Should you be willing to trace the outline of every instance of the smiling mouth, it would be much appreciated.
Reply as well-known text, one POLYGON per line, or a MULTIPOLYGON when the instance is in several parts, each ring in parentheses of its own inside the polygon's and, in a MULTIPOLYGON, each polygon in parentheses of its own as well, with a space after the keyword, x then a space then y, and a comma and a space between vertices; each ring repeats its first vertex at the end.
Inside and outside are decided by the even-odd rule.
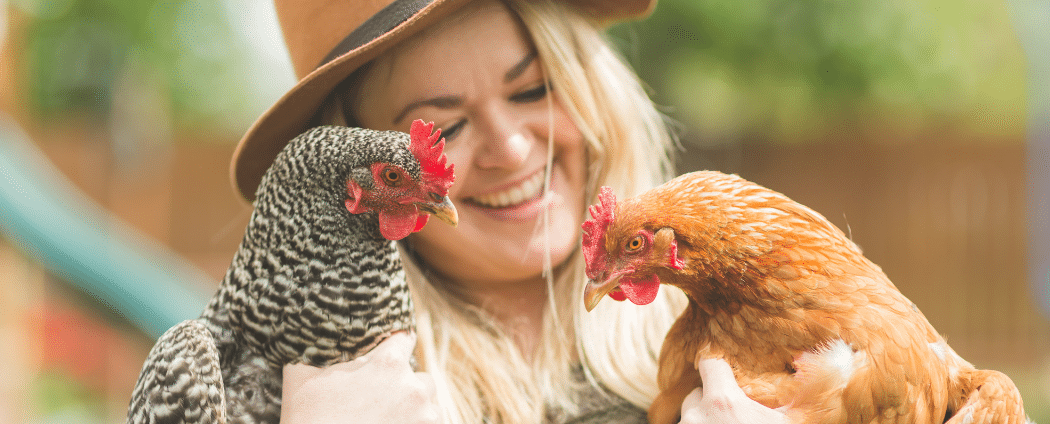
POLYGON ((540 170, 520 183, 501 191, 471 197, 467 199, 472 203, 487 208, 504 208, 519 205, 536 199, 541 196, 543 189, 543 183, 544 171, 540 170))

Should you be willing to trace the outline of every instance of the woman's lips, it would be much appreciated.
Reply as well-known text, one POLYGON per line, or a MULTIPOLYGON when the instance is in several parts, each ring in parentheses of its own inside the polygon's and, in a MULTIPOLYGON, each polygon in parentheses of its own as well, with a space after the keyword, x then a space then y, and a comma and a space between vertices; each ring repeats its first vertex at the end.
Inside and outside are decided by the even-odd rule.
POLYGON ((479 206, 494 209, 498 209, 518 206, 536 199, 541 196, 543 189, 543 181, 544 171, 540 170, 529 177, 514 185, 503 190, 470 197, 467 200, 479 206))

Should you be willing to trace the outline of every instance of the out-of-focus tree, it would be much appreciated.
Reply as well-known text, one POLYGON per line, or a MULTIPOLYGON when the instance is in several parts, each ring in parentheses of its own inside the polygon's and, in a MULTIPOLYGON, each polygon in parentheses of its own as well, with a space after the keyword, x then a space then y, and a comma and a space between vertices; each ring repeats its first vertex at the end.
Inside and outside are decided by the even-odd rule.
POLYGON ((737 142, 747 140, 782 142, 821 140, 843 134, 880 142, 906 142, 932 132, 973 139, 1021 139, 1024 130, 1025 104, 1024 57, 1013 31, 1004 2, 993 0, 767 0, 661 0, 652 18, 612 29, 614 36, 624 42, 627 57, 653 89, 657 101, 672 107, 671 115, 695 131, 699 142, 737 142))
MULTIPOLYGON (((21 36, 24 41, 21 75, 28 105, 36 117, 54 123, 73 115, 82 116, 85 112, 104 121, 122 120, 128 112, 163 130, 186 128, 232 134, 241 133, 260 111, 260 105, 273 100, 271 90, 258 83, 260 77, 252 74, 268 71, 258 67, 251 55, 250 40, 227 14, 228 2, 192 0, 14 0, 15 9, 26 17, 21 36)), ((274 34, 258 34, 269 38, 274 34)))
MULTIPOLYGON (((293 82, 277 28, 276 19, 268 2, 255 0, 0 0, 0 21, 9 24, 2 57, 0 169, 11 175, 0 172, 0 254, 14 247, 28 259, 25 267, 42 274, 33 289, 12 297, 28 305, 0 319, 18 326, 16 331, 5 328, 0 340, 33 366, 15 369, 19 396, 0 404, 0 423, 12 412, 14 422, 123 422, 128 399, 151 340, 176 321, 198 315, 214 281, 191 265, 227 262, 238 241, 234 224, 248 217, 230 190, 224 172, 230 148, 254 119, 293 82), (215 140, 215 145, 192 145, 196 140, 215 140), (176 289, 174 297, 160 294, 166 289, 176 289)), ((23 287, 17 273, 6 272, 0 283, 23 287)), ((0 255, 0 269, 9 270, 15 254, 0 255)))

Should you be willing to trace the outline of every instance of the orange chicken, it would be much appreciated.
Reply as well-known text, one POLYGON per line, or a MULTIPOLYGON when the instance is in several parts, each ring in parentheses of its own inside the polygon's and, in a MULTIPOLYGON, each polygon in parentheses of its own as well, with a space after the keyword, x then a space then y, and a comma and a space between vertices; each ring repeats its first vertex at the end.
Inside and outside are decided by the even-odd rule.
POLYGON ((662 283, 680 288, 689 298, 688 306, 669 331, 660 353, 659 381, 661 392, 648 411, 651 424, 678 423, 683 398, 702 384, 695 365, 700 359, 721 358, 729 363, 740 386, 749 397, 770 408, 783 408, 792 423, 1024 423, 1025 419, 1021 397, 1010 379, 1001 372, 977 369, 954 352, 914 304, 901 294, 880 268, 864 257, 858 247, 823 216, 783 195, 737 177, 716 172, 697 172, 681 176, 618 205, 610 188, 604 186, 584 225, 583 244, 588 279, 584 305, 591 311, 605 295, 643 305, 654 300, 662 283))

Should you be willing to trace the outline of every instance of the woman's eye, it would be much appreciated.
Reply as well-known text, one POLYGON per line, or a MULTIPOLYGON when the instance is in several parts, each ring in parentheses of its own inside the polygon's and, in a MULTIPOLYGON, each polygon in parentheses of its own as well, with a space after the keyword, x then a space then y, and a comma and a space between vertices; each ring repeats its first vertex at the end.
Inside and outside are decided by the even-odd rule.
POLYGON ((543 99, 547 94, 549 90, 548 85, 542 84, 540 86, 523 91, 511 96, 510 100, 519 103, 528 103, 537 101, 543 99))
POLYGON ((456 136, 466 123, 466 119, 462 119, 449 126, 445 127, 441 129, 441 136, 445 138, 447 142, 451 140, 456 136))

